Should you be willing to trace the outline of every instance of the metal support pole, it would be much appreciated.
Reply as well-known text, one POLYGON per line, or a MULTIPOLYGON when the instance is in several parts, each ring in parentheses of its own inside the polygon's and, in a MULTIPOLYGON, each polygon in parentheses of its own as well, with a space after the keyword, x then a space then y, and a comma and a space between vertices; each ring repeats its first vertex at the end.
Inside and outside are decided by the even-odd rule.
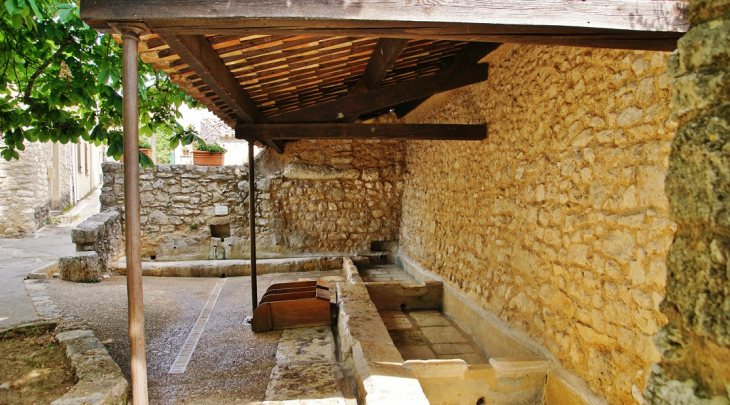
POLYGON ((249 205, 250 239, 250 249, 251 253, 250 257, 251 263, 251 283, 252 305, 252 311, 256 309, 258 301, 257 300, 257 277, 256 260, 255 215, 255 184, 254 161, 254 140, 247 140, 248 146, 248 157, 249 205))
POLYGON ((124 166, 126 250, 128 307, 131 362, 132 396, 134 405, 147 405, 148 401, 143 304, 143 295, 141 271, 141 242, 138 135, 139 118, 138 103, 138 52, 139 32, 132 29, 122 30, 123 50, 123 94, 124 166))

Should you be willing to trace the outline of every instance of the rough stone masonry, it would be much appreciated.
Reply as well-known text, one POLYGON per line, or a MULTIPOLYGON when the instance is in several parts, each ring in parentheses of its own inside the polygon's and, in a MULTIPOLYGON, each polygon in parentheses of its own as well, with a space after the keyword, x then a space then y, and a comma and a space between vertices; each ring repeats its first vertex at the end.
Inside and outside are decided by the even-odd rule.
POLYGON ((678 43, 678 52, 669 59, 669 69, 674 78, 672 85, 672 112, 680 123, 672 147, 666 190, 672 218, 679 226, 668 256, 667 294, 662 309, 669 321, 660 330, 655 340, 662 361, 653 367, 646 392, 648 402, 658 404, 730 404, 730 0, 714 1, 690 1, 690 29, 678 43))
MULTIPOLYGON (((400 141, 302 141, 287 145, 285 155, 278 155, 267 149, 257 158, 256 169, 257 249, 262 256, 314 253, 369 253, 372 242, 397 241, 400 218, 400 197, 403 186, 404 146, 400 141)), ((159 165, 141 171, 141 199, 142 249, 144 259, 181 260, 224 258, 247 258, 249 253, 247 168, 239 166, 210 167, 206 166, 159 165), (224 207, 217 215, 216 207, 224 207)), ((105 163, 101 200, 103 210, 113 209, 123 212, 123 163, 105 163)))
POLYGON ((481 142, 409 142, 406 147, 407 172, 404 187, 400 250, 440 276, 479 304, 546 347, 562 365, 586 381, 592 390, 612 403, 634 403, 640 400, 651 365, 660 359, 651 339, 667 319, 658 307, 664 296, 666 273, 665 260, 676 227, 670 218, 663 183, 676 124, 669 116, 669 75, 666 70, 667 53, 560 47, 505 45, 488 57, 490 76, 488 81, 433 97, 404 119, 413 123, 487 123, 488 139, 481 142))

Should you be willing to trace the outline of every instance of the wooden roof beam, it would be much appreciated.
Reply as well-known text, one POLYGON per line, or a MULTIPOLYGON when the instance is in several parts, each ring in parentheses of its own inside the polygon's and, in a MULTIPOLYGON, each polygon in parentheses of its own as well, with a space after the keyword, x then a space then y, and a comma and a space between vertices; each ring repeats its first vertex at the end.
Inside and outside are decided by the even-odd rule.
MULTIPOLYGON (((364 72, 361 77, 351 90, 349 94, 359 94, 377 88, 381 84, 387 73, 391 69, 410 40, 404 39, 380 38, 372 53, 364 72)), ((341 120, 341 122, 350 123, 354 122, 360 115, 352 115, 341 120)))
POLYGON ((445 72, 425 77, 419 78, 357 94, 351 94, 332 101, 318 104, 295 111, 282 114, 269 118, 268 123, 324 122, 330 122, 354 115, 360 115, 401 104, 408 101, 420 99, 438 93, 454 89, 487 80, 488 76, 488 64, 483 64, 460 69, 457 75, 450 72, 445 72))
MULTIPOLYGON (((216 52, 204 36, 200 35, 162 35, 161 37, 168 45, 196 74, 225 104, 235 112, 239 122, 260 123, 265 122, 265 118, 258 108, 225 65, 216 52)), ((279 153, 283 153, 283 144, 275 142, 265 143, 279 153)))
POLYGON ((482 140, 487 138, 487 125, 435 124, 347 124, 341 123, 321 124, 307 123, 305 124, 240 124, 236 125, 235 137, 239 139, 245 139, 249 137, 255 137, 259 139, 280 140, 323 139, 377 139, 400 140, 482 140))
POLYGON ((359 93, 374 89, 378 87, 394 64, 408 43, 408 39, 380 38, 376 45, 361 78, 350 93, 359 93))
POLYGON ((277 2, 256 0, 209 0, 200 2, 177 0, 83 0, 81 4, 81 18, 93 27, 109 31, 109 22, 144 21, 154 33, 231 35, 235 34, 300 35, 443 39, 457 41, 499 42, 670 51, 676 49, 676 40, 690 27, 685 18, 689 6, 679 0, 613 0, 536 2, 532 0, 476 0, 464 2, 433 2, 426 4, 404 0, 341 2, 296 1, 286 8, 277 2))

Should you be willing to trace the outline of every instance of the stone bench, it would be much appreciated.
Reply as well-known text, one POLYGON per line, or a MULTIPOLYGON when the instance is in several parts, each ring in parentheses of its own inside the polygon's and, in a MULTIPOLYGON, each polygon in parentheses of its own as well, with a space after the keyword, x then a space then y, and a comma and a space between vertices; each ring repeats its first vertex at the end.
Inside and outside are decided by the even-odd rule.
POLYGON ((99 266, 102 273, 106 273, 110 263, 121 255, 123 249, 122 242, 122 231, 121 216, 119 212, 111 210, 97 213, 81 223, 71 232, 72 240, 76 245, 76 252, 87 252, 94 251, 98 256, 99 266))

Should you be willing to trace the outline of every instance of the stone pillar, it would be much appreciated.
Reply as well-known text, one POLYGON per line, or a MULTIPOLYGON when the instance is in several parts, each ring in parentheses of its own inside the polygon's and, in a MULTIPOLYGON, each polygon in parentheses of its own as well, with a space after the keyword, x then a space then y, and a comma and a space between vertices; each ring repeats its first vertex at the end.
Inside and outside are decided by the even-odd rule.
POLYGON ((677 223, 678 229, 667 259, 667 292, 661 309, 668 316, 668 324, 660 330, 655 339, 655 343, 662 356, 661 362, 653 366, 645 393, 646 402, 657 404, 682 404, 729 403, 730 379, 730 0, 691 0, 689 17, 692 29, 678 42, 678 50, 669 60, 669 70, 673 75, 673 114, 679 125, 673 142, 666 185, 672 219, 677 223))

